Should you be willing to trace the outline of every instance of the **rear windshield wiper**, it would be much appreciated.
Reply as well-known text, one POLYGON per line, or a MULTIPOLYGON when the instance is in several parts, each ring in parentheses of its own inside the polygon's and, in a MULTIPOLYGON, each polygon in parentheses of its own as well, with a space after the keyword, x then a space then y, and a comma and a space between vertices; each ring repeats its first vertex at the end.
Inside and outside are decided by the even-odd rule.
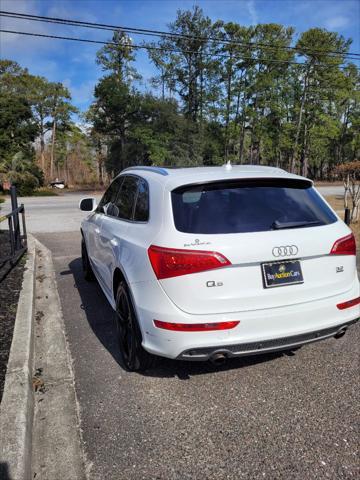
POLYGON ((277 220, 275 221, 274 221, 271 227, 274 230, 287 229, 296 228, 300 228, 305 226, 318 225, 322 223, 319 221, 308 221, 288 222, 280 222, 277 220))

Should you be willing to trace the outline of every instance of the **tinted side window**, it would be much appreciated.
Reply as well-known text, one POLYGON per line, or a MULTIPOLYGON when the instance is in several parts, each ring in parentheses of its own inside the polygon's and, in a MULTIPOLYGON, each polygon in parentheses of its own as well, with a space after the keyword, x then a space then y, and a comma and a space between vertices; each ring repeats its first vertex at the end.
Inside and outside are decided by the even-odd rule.
POLYGON ((98 211, 102 211, 102 207, 110 203, 114 203, 117 196, 119 192, 123 178, 119 177, 121 178, 116 179, 113 181, 105 192, 99 204, 97 209, 98 211))
POLYGON ((128 220, 132 219, 133 211, 136 198, 138 182, 138 178, 131 176, 125 176, 124 180, 122 184, 120 192, 115 202, 115 207, 117 207, 116 213, 119 218, 128 220))
POLYGON ((148 185, 146 181, 142 179, 139 179, 138 193, 135 210, 134 219, 136 221, 144 222, 148 221, 149 217, 149 196, 148 185))

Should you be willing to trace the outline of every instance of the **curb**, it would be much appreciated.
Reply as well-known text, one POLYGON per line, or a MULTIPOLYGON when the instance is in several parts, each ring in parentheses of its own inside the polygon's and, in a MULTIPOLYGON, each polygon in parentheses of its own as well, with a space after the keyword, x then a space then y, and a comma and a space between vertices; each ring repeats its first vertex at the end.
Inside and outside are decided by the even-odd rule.
POLYGON ((40 275, 36 275, 36 287, 34 337, 34 368, 41 370, 40 377, 43 383, 43 390, 34 393, 34 415, 32 445, 32 472, 35 477, 44 480, 86 480, 87 469, 90 468, 83 449, 79 406, 77 399, 71 354, 67 341, 63 316, 51 251, 36 239, 34 239, 37 257, 36 268, 40 275))
POLYGON ((32 429, 33 423, 34 401, 32 383, 34 344, 34 305, 35 283, 35 268, 36 264, 35 245, 33 237, 29 234, 28 241, 28 249, 22 286, 17 311, 4 388, 3 396, 0 408, 0 478, 5 479, 23 480, 31 478, 32 429))

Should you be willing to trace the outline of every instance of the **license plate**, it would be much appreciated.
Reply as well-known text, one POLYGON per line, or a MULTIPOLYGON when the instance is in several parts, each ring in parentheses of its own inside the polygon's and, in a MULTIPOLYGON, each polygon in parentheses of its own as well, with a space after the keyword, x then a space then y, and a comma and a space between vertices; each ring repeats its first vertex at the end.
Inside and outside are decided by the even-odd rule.
POLYGON ((278 287, 288 285, 300 284, 304 283, 301 267, 300 260, 293 260, 289 261, 266 263, 262 264, 262 271, 263 275, 264 287, 267 288, 278 287))

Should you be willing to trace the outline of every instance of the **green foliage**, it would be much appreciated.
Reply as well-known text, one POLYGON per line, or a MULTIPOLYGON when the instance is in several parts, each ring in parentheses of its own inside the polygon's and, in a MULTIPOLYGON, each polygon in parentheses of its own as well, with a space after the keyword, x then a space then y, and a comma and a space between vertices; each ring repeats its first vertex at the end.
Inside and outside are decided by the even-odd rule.
POLYGON ((26 99, 20 96, 6 94, 1 91, 0 96, 0 109, 1 113, 0 120, 0 168, 4 168, 4 165, 18 152, 22 152, 26 153, 30 156, 34 156, 30 144, 36 139, 37 130, 36 126, 33 122, 31 108, 26 99))
POLYGON ((44 181, 43 174, 40 168, 36 165, 32 159, 27 156, 22 152, 17 152, 12 158, 5 173, 4 178, 17 187, 18 193, 19 195, 24 196, 32 195, 33 191, 37 188, 42 186, 44 181))
POLYGON ((39 183, 36 177, 30 173, 25 171, 26 172, 9 171, 7 175, 8 180, 17 188, 17 192, 19 196, 28 196, 32 195, 35 189, 39 187, 39 183))
POLYGON ((131 64, 134 58, 131 38, 124 32, 116 30, 113 34, 111 41, 99 50, 96 57, 96 62, 101 66, 103 71, 108 71, 121 81, 129 83, 136 79, 142 78, 131 64))
POLYGON ((130 165, 219 165, 225 162, 273 165, 316 178, 328 178, 336 165, 354 161, 360 153, 360 104, 359 71, 346 57, 351 41, 334 32, 314 27, 298 35, 293 28, 272 23, 246 27, 233 22, 213 21, 196 5, 190 10, 179 10, 175 19, 169 25, 170 34, 148 44, 148 54, 158 73, 151 81, 159 96, 138 90, 136 81, 141 78, 134 67, 135 51, 130 37, 120 30, 114 31, 111 40, 98 51, 96 61, 104 73, 95 88, 95 100, 84 117, 91 126, 86 134, 72 123, 71 117, 76 111, 72 105, 69 91, 61 84, 34 76, 11 60, 0 60, 0 173, 15 172, 19 175, 29 171, 41 185, 42 179, 34 167, 33 140, 39 139, 41 169, 50 177, 63 174, 65 179, 70 178, 69 163, 77 164, 78 182, 83 181, 82 173, 86 170, 93 180, 102 184, 106 178, 105 167, 110 177, 130 165), (51 130, 50 146, 46 149, 45 134, 51 130))
POLYGON ((7 60, 0 60, 0 110, 2 113, 0 117, 0 171, 2 179, 13 182, 18 188, 19 195, 24 195, 31 194, 34 188, 38 187, 43 180, 42 173, 36 166, 34 160, 34 152, 33 143, 37 135, 38 131, 36 124, 33 119, 31 104, 26 94, 25 84, 26 84, 27 71, 22 69, 19 65, 14 62, 7 60))
POLYGON ((257 163, 274 165, 313 177, 323 177, 329 174, 333 165, 353 159, 358 155, 360 146, 359 95, 359 72, 352 63, 342 70, 351 41, 333 32, 314 27, 299 36, 295 49, 287 48, 293 45, 295 29, 276 24, 267 24, 245 27, 233 22, 212 22, 197 5, 192 10, 178 11, 176 19, 169 26, 170 36, 149 44, 149 57, 159 73, 152 80, 152 85, 159 89, 161 99, 135 91, 130 73, 134 56, 130 41, 124 33, 115 32, 113 39, 114 45, 107 45, 98 53, 98 61, 109 74, 100 81, 96 88, 96 100, 92 108, 93 134, 100 135, 107 146, 107 169, 114 174, 130 164, 215 165, 230 160, 234 163, 257 163), (294 64, 303 61, 303 66, 294 64))
POLYGON ((7 180, 14 179, 23 191, 29 194, 32 188, 43 185, 44 181, 45 163, 44 157, 45 145, 45 134, 52 129, 51 174, 55 163, 54 153, 56 145, 56 132, 63 133, 71 126, 70 116, 77 111, 70 103, 70 92, 60 83, 49 82, 45 78, 30 75, 27 70, 21 68, 17 63, 10 60, 0 60, 0 109, 2 113, 0 120, 0 170, 7 180), (40 142, 41 169, 35 164, 35 157, 34 142, 38 137, 40 142))

